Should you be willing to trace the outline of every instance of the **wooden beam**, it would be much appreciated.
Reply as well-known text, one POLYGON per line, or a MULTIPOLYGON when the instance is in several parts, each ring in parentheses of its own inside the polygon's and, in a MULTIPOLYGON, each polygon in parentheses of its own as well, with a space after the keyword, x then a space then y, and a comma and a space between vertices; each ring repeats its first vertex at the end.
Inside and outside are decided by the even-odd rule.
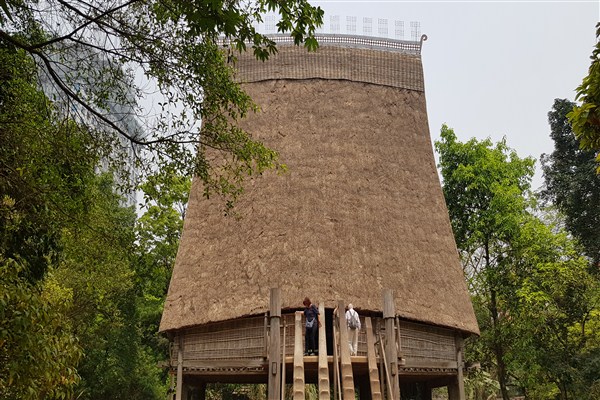
POLYGON ((268 364, 262 359, 237 359, 233 360, 183 360, 183 367, 189 370, 200 369, 217 369, 240 368, 267 368, 268 364))
POLYGON ((383 315, 385 326, 385 357, 387 362, 390 378, 390 385, 392 393, 390 398, 396 399, 400 400, 400 392, 398 370, 398 356, 396 343, 395 320, 395 307, 392 289, 384 289, 383 294, 383 315))
POLYGON ((281 354, 280 331, 281 308, 280 295, 280 288, 271 288, 270 293, 270 337, 268 366, 268 387, 267 391, 269 400, 279 400, 281 393, 281 354))
POLYGON ((305 400, 305 386, 304 369, 302 331, 302 316, 303 312, 298 310, 295 314, 295 333, 294 356, 293 391, 292 396, 293 400, 305 400))
POLYGON ((340 313, 339 321, 340 341, 340 351, 341 367, 343 400, 355 400, 355 394, 353 374, 349 347, 348 342, 348 334, 346 321, 344 312, 345 308, 345 304, 344 301, 338 301, 338 309, 340 313))
MULTIPOLYGON (((381 385, 379 379, 379 374, 375 349, 375 340, 373 331, 372 322, 370 317, 366 317, 365 320, 367 347, 367 356, 369 380, 370 385, 371 399, 374 400, 382 400, 381 385)), ((361 398, 363 397, 361 393, 361 398)))
POLYGON ((456 336, 455 339, 457 359, 457 373, 455 378, 453 381, 448 387, 449 400, 464 400, 466 399, 464 387, 463 366, 462 351, 463 353, 464 339, 460 336, 456 336))
POLYGON ((318 363, 318 382, 319 400, 330 400, 330 388, 328 367, 327 352, 326 329, 325 309, 323 303, 319 303, 319 309, 320 317, 319 321, 323 321, 319 327, 319 343, 318 350, 319 348, 318 363))
POLYGON ((428 360, 427 359, 417 360, 408 358, 402 367, 407 369, 410 368, 420 368, 443 369, 453 369, 453 370, 457 368, 457 361, 450 361, 428 360))
POLYGON ((183 337, 180 335, 177 336, 178 344, 177 355, 178 359, 177 364, 176 390, 176 400, 183 400, 183 337))
POLYGON ((269 324, 268 318, 268 314, 269 313, 265 312, 264 317, 264 343, 263 356, 264 358, 268 358, 269 354, 269 339, 268 322, 269 324))

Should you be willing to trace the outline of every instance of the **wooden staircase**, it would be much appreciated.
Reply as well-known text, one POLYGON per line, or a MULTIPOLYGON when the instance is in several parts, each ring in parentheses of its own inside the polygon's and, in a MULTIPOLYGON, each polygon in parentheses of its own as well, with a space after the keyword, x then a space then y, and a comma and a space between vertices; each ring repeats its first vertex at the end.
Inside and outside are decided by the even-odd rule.
MULTIPOLYGON (((333 332, 334 341, 333 358, 333 377, 334 399, 339 400, 355 400, 355 383, 352 364, 348 342, 348 332, 344 312, 344 302, 339 302, 338 307, 339 313, 334 313, 333 332)), ((365 321, 365 326, 367 338, 367 355, 369 386, 372 400, 383 400, 377 362, 376 343, 371 318, 367 317, 365 321)), ((327 400, 331 399, 329 365, 326 344, 326 327, 323 322, 319 328, 318 379, 318 388, 319 400, 327 400)), ((297 400, 305 400, 305 359, 303 351, 303 338, 302 334, 296 334, 294 345, 292 399, 297 400)), ((302 324, 302 312, 298 311, 295 315, 295 332, 303 332, 304 328, 302 324)), ((322 303, 319 308, 320 315, 325 315, 324 307, 322 303)))

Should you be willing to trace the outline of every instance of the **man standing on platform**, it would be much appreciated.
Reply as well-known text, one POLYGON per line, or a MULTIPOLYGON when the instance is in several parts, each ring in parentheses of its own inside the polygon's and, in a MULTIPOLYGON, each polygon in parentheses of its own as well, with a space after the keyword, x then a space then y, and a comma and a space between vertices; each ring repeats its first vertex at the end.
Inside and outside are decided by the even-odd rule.
POLYGON ((348 339, 350 350, 350 356, 357 356, 358 334, 361 328, 361 324, 360 319, 358 313, 354 309, 352 304, 348 304, 348 309, 345 314, 348 330, 348 339))

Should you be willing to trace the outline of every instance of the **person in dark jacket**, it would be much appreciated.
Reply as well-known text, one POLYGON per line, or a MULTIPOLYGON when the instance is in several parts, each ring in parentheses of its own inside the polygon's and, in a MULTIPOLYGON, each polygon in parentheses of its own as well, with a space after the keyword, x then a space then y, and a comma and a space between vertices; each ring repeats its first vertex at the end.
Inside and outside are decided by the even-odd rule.
POLYGON ((305 322, 305 356, 310 355, 318 355, 318 342, 317 338, 318 330, 321 324, 319 318, 319 312, 316 306, 312 304, 309 298, 305 297, 303 304, 305 308, 304 310, 305 322))

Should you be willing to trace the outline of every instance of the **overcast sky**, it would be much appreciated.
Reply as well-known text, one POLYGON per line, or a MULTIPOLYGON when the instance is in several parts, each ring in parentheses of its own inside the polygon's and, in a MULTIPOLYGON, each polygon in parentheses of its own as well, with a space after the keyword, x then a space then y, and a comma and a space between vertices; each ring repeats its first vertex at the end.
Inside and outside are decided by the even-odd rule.
MULTIPOLYGON (((422 51, 428 114, 432 140, 437 140, 442 123, 448 124, 463 142, 472 137, 483 139, 490 136, 495 142, 506 136, 508 145, 516 150, 521 157, 532 156, 538 160, 541 154, 553 151, 547 117, 555 98, 574 99, 574 90, 586 75, 595 41, 595 25, 600 19, 600 1, 334 1, 314 1, 310 4, 321 6, 325 12, 326 23, 330 24, 331 16, 337 15, 342 26, 346 25, 347 16, 357 16, 357 34, 362 34, 364 17, 373 19, 373 33, 378 33, 378 19, 388 19, 389 37, 394 38, 396 34, 394 21, 404 21, 404 39, 411 39, 411 21, 420 22, 420 31, 428 36, 422 51)), ((544 182, 538 168, 533 184, 535 189, 544 182)))

